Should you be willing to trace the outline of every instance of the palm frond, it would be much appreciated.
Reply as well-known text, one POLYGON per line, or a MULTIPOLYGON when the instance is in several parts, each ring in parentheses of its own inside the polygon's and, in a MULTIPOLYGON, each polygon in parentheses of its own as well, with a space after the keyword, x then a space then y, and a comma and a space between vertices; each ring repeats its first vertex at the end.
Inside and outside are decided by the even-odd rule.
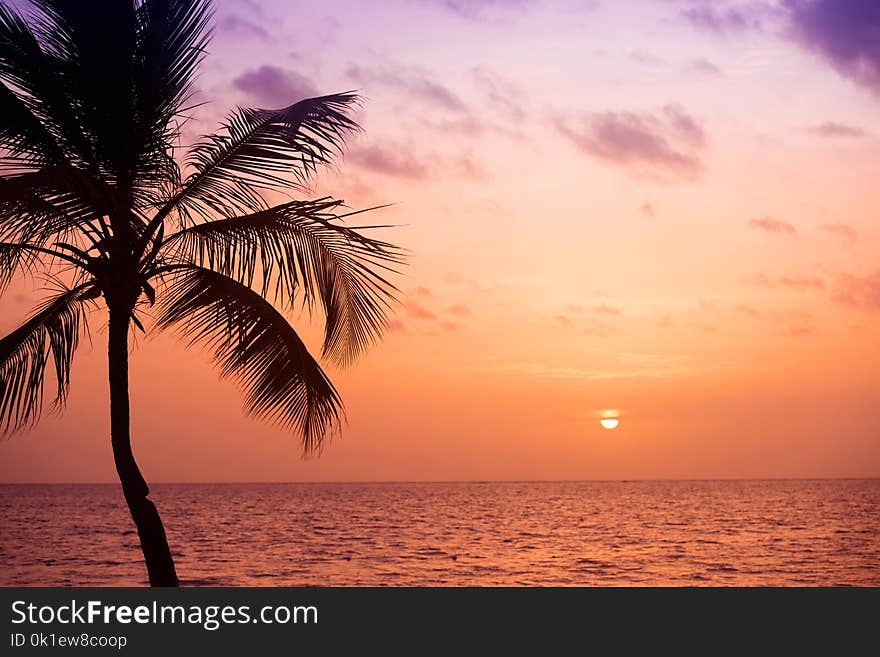
MULTIPOLYGON (((31 0, 32 10, 27 19, 5 6, 0 11, 0 80, 11 89, 11 95, 1 101, 10 105, 14 100, 41 124, 74 166, 116 187, 125 200, 141 208, 155 205, 178 189, 181 175, 172 151, 179 135, 174 118, 189 95, 195 70, 204 52, 210 9, 208 0, 145 0, 137 2, 107 2, 103 0, 31 0)), ((20 130, 10 138, 21 153, 25 151, 20 130)), ((28 119, 27 114, 17 113, 19 123, 28 119)))
POLYGON ((173 152, 179 137, 179 122, 175 120, 190 97, 197 67, 201 61, 211 35, 207 28, 212 14, 209 0, 145 0, 136 10, 137 32, 133 77, 134 94, 131 123, 136 131, 136 149, 143 154, 138 160, 136 177, 140 184, 158 194, 154 201, 172 195, 180 182, 180 172, 173 152))
POLYGON ((256 288, 264 296, 274 291, 275 300, 288 307, 299 293, 305 306, 311 311, 319 301, 325 318, 323 354, 341 365, 349 364, 380 338, 386 323, 386 315, 397 289, 386 277, 403 259, 403 252, 389 243, 367 237, 356 230, 336 223, 344 216, 334 213, 343 203, 328 197, 312 201, 296 201, 248 215, 200 224, 184 229, 167 239, 165 252, 172 261, 196 264, 219 272, 247 286, 256 288))
POLYGON ((330 163, 335 153, 340 151, 347 135, 359 129, 357 125, 346 113, 359 101, 354 93, 344 93, 303 100, 283 109, 240 109, 229 117, 224 126, 225 134, 208 135, 191 149, 187 163, 194 169, 184 182, 183 188, 158 214, 164 217, 174 208, 186 220, 194 213, 206 218, 218 215, 227 217, 266 209, 266 204, 259 190, 305 187, 318 166, 330 163))
MULTIPOLYGON (((41 40, 45 35, 51 38, 63 31, 54 28, 44 15, 33 19, 34 28, 17 12, 5 5, 0 5, 0 81, 16 90, 16 94, 33 116, 37 118, 46 133, 51 134, 55 142, 72 162, 95 164, 95 151, 84 130, 79 111, 81 104, 77 100, 70 74, 72 67, 71 63, 44 49, 41 40)), ((18 119, 27 118, 20 114, 16 114, 18 119)), ((28 129, 37 132, 31 124, 28 129)))
POLYGON ((27 322, 0 340, 0 423, 7 432, 21 429, 35 422, 41 413, 43 404, 43 387, 45 371, 51 357, 54 367, 57 386, 55 406, 63 406, 69 387, 72 360, 79 341, 80 328, 90 294, 88 286, 84 285, 71 289, 67 289, 44 303, 27 322))
POLYGON ((70 168, 63 165, 57 165, 0 179, 0 239, 8 241, 28 242, 40 244, 53 237, 66 239, 70 231, 105 213, 103 204, 113 199, 112 191, 106 190, 99 191, 70 168))
POLYGON ((53 135, 46 129, 25 101, 4 84, 0 82, 0 113, 3 117, 0 127, 0 148, 8 154, 0 163, 0 171, 11 169, 16 172, 38 168, 44 165, 58 164, 65 161, 65 154, 53 135))
POLYGON ((146 0, 137 9, 138 34, 135 65, 136 110, 143 124, 150 127, 153 134, 162 135, 190 97, 195 74, 211 35, 207 28, 212 14, 209 0, 146 0))
POLYGON ((0 294, 6 291, 9 284, 17 272, 22 271, 29 272, 39 260, 40 254, 26 245, 11 243, 0 242, 0 294))
POLYGON ((334 431, 341 422, 341 402, 334 387, 285 318, 267 301, 254 291, 219 273, 196 266, 179 266, 165 277, 165 289, 160 292, 156 328, 164 329, 175 325, 191 344, 202 343, 211 351, 223 377, 232 377, 242 387, 248 412, 252 415, 298 431, 306 454, 319 449, 326 435, 334 431))

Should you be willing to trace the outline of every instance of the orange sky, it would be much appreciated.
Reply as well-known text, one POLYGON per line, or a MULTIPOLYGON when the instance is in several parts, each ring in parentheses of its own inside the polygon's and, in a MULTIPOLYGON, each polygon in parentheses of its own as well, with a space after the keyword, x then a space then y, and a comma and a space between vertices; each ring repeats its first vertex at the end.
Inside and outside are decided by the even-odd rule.
MULTIPOLYGON (((697 3, 650 2, 599 3, 588 9, 575 2, 460 3, 404 0, 367 11, 362 4, 327 2, 297 10, 282 2, 220 2, 217 34, 200 83, 201 95, 212 102, 186 135, 207 131, 234 104, 277 106, 307 94, 359 89, 367 99, 360 118, 367 132, 353 141, 338 171, 323 174, 314 193, 332 193, 356 207, 387 201, 397 204, 373 215, 378 222, 400 224, 382 235, 414 251, 400 286, 403 299, 386 340, 351 370, 330 370, 346 402, 349 426, 318 458, 302 461, 295 438, 243 416, 235 385, 219 382, 204 353, 186 350, 170 336, 139 337, 132 356, 133 433, 137 457, 149 481, 421 480, 880 476, 880 260, 880 131, 880 86, 826 53, 822 32, 801 16, 768 10, 741 24, 731 19, 736 3, 717 15, 687 13, 697 3), (596 412, 611 408, 622 411, 618 430, 601 430, 596 412)), ((0 481, 114 481, 108 426, 104 318, 95 314, 92 335, 77 355, 68 410, 0 444, 0 481)), ((40 282, 18 281, 3 298, 0 330, 13 329, 31 305, 40 282)))

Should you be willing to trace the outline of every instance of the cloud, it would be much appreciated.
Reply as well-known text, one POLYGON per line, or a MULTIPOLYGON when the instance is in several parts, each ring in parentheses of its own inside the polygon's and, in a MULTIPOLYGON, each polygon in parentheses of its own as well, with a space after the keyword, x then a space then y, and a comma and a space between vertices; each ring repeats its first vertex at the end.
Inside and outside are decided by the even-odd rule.
POLYGON ((763 274, 759 274, 752 279, 755 284, 770 287, 785 287, 798 290, 821 290, 825 288, 825 282, 821 277, 807 276, 783 276, 775 278, 770 278, 763 274))
POLYGON ((409 316, 421 320, 436 320, 437 316, 431 311, 414 300, 409 300, 404 304, 409 316))
POLYGON ((557 130, 583 152, 595 157, 621 166, 639 169, 663 178, 695 179, 703 169, 698 153, 705 143, 705 133, 697 121, 677 106, 669 105, 664 107, 657 113, 610 112, 594 113, 584 113, 571 117, 557 117, 555 121, 557 130))
POLYGON ((859 138, 865 136, 866 132, 862 128, 833 122, 825 122, 810 129, 812 133, 822 137, 833 138, 859 138))
POLYGON ((285 107, 305 98, 313 97, 319 95, 313 82, 299 73, 270 65, 263 65, 257 69, 248 71, 233 80, 233 86, 237 89, 246 93, 255 99, 261 106, 273 108, 285 107))
POLYGON ((574 324, 571 319, 564 315, 558 315, 554 318, 556 323, 560 326, 564 328, 573 328, 574 324))
POLYGON ((767 9, 762 5, 756 4, 731 7, 719 7, 717 3, 708 3, 689 7, 680 11, 679 14, 685 21, 698 28, 719 35, 724 35, 762 28, 762 20, 767 9))
POLYGON ((595 314, 615 315, 616 316, 622 314, 620 309, 616 307, 606 304, 602 304, 592 308, 591 312, 595 314))
POLYGON ((830 223, 821 225, 820 229, 824 231, 840 237, 850 242, 856 241, 858 237, 857 231, 850 225, 842 223, 830 223))
POLYGON ((740 312, 748 316, 753 318, 757 318, 761 316, 761 313, 756 309, 750 306, 744 305, 737 305, 735 309, 740 312))
POLYGON ((591 369, 567 366, 556 366, 539 363, 512 363, 505 365, 505 369, 527 376, 538 378, 569 379, 593 379, 598 380, 632 378, 662 378, 689 374, 695 371, 690 359, 682 356, 654 354, 616 354, 613 361, 604 369, 591 369))
POLYGON ((790 277, 784 276, 776 279, 773 284, 798 289, 824 289, 825 283, 823 279, 818 277, 790 277))
POLYGON ((444 273, 443 280, 446 284, 455 287, 465 287, 477 292, 484 292, 488 290, 482 287, 480 283, 473 279, 465 276, 458 272, 452 271, 444 273))
POLYGON ((522 121, 525 116, 523 91, 511 81, 503 77, 484 66, 477 66, 472 71, 472 75, 479 90, 484 94, 491 105, 513 121, 522 121))
POLYGON ((654 67, 666 64, 666 61, 660 57, 652 53, 642 50, 636 50, 630 52, 628 56, 630 60, 644 66, 654 67))
POLYGON ((723 76, 721 69, 708 59, 704 58, 697 58, 688 63, 686 70, 690 72, 709 77, 718 77, 723 76))
POLYGON ((834 302, 854 308, 871 311, 880 311, 880 269, 866 276, 858 276, 846 274, 838 276, 832 296, 834 302))
POLYGON ((444 9, 457 16, 469 20, 482 20, 488 15, 502 11, 524 13, 535 4, 537 0, 418 0, 423 4, 435 6, 444 9))
POLYGON ((430 79, 426 74, 399 66, 387 65, 381 68, 369 68, 352 63, 346 70, 346 75, 357 84, 365 87, 368 92, 371 86, 383 86, 395 89, 404 93, 410 97, 451 112, 466 113, 467 109, 460 97, 446 87, 430 79))
MULTIPOLYGON (((456 304, 447 308, 445 312, 455 317, 441 317, 427 306, 428 300, 433 299, 435 295, 428 287, 418 287, 410 292, 403 304, 407 316, 417 321, 422 330, 418 332, 423 335, 438 335, 436 328, 446 332, 456 332, 462 325, 462 321, 473 316, 469 308, 463 304, 456 304), (422 301, 416 300, 417 296, 422 301)), ((405 327, 401 326, 402 332, 406 332, 405 327)))
POLYGON ((400 143, 389 143, 381 145, 377 144, 353 147, 348 151, 347 160, 357 166, 372 172, 399 178, 413 180, 424 180, 431 175, 447 177, 451 176, 481 182, 489 179, 489 174, 482 163, 471 154, 466 153, 455 156, 442 156, 435 154, 419 155, 413 152, 408 145, 400 143))
POLYGON ((698 122, 679 107, 675 105, 668 105, 663 108, 663 112, 673 131, 683 141, 693 147, 702 147, 705 143, 705 134, 698 122))
POLYGON ((642 215, 650 217, 655 217, 655 210, 652 203, 646 201, 640 206, 639 210, 642 215))
POLYGON ((736 310, 759 322, 766 322, 773 328, 773 332, 784 337, 801 337, 814 333, 816 329, 816 321, 813 315, 806 312, 794 310, 758 310, 751 306, 739 305, 736 310))
POLYGON ((390 147, 373 145, 371 146, 360 146, 350 149, 346 156, 347 160, 365 169, 378 173, 394 177, 409 179, 423 179, 427 177, 428 171, 426 165, 415 157, 407 148, 400 146, 390 147))
POLYGON ((453 159, 449 164, 451 169, 457 176, 478 182, 489 180, 490 176, 484 165, 471 154, 464 154, 453 159))
POLYGON ((800 337, 810 335, 816 332, 815 322, 812 318, 804 321, 790 324, 789 325, 779 329, 778 333, 786 337, 800 337))
POLYGON ((386 327, 388 331, 397 333, 408 334, 405 324, 401 321, 396 319, 392 319, 387 322, 386 327))
POLYGON ((693 26, 717 35, 728 35, 763 30, 769 25, 800 47, 823 59, 840 74, 880 95, 880 4, 874 0, 780 0, 776 2, 753 2, 734 5, 712 2, 696 4, 680 11, 679 15, 693 26))
POLYGON ((838 73, 863 85, 880 95, 880 4, 874 0, 785 0, 784 7, 787 13, 789 35, 796 43, 826 60, 838 73))
POLYGON ((761 218, 753 218, 748 222, 751 227, 765 231, 770 233, 785 234, 792 236, 796 236, 796 229, 792 224, 775 219, 768 216, 761 218))
POLYGON ((271 38, 268 32, 262 27, 236 14, 231 14, 217 22, 217 31, 226 32, 239 38, 250 37, 265 41, 269 41, 271 38))
POLYGON ((595 337, 607 337, 614 334, 614 330, 606 324, 594 321, 584 328, 583 331, 584 335, 595 337))
POLYGON ((450 314, 456 315, 462 317, 469 317, 473 316, 473 312, 471 310, 467 305, 459 303, 460 304, 455 304, 449 307, 447 310, 450 314))

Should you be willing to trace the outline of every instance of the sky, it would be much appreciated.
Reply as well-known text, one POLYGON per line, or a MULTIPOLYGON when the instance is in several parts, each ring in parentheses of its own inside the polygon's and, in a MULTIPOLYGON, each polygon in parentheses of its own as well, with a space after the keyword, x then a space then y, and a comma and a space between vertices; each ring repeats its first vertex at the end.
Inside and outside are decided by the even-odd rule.
MULTIPOLYGON (((408 265, 395 281, 402 293, 384 341, 350 369, 327 368, 345 401, 348 423, 317 457, 302 459, 296 437, 246 417, 234 383, 219 382, 206 354, 165 335, 135 337, 131 357, 132 430, 135 454, 148 481, 353 481, 853 477, 880 476, 880 112, 880 5, 854 0, 712 2, 665 0, 390 0, 383 3, 222 0, 216 4, 215 35, 198 83, 199 117, 185 126, 184 142, 210 132, 234 106, 281 107, 308 96, 355 89, 365 98, 357 117, 365 131, 350 141, 344 157, 317 178, 313 195, 333 194, 354 208, 393 203, 373 213, 373 223, 395 224, 380 235, 411 250, 408 265), (599 425, 601 413, 614 410, 621 424, 610 432, 599 425)), ((75 360, 68 408, 0 444, 0 482, 114 482, 109 438, 105 319, 98 312, 75 360)), ((40 281, 21 280, 4 298, 0 331, 14 329, 39 297, 40 281)), ((309 344, 318 348, 320 324, 292 315, 309 344)))

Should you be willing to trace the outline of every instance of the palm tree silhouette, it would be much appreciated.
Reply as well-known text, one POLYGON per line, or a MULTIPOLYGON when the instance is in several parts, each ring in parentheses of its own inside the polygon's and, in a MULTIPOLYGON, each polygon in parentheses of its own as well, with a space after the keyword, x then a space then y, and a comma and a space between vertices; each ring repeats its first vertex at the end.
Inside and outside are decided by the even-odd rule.
POLYGON ((28 16, 0 3, 0 290, 19 273, 44 272, 57 289, 26 322, 0 341, 0 422, 7 433, 33 425, 43 406, 44 372, 51 360, 57 385, 55 405, 65 404, 73 356, 90 312, 103 300, 107 308, 111 443, 123 494, 138 532, 151 585, 176 586, 178 580, 164 528, 131 450, 129 421, 128 358, 130 326, 143 330, 149 312, 155 329, 175 328, 192 342, 206 345, 223 375, 239 382, 249 413, 298 432, 305 453, 315 451, 343 420, 341 400, 329 379, 280 310, 296 304, 322 313, 325 323, 322 356, 346 366, 381 336, 395 289, 385 276, 403 259, 400 249, 341 224, 347 216, 341 201, 330 198, 291 201, 270 207, 264 191, 303 191, 318 167, 329 163, 358 125, 349 116, 358 96, 350 92, 307 99, 281 109, 238 109, 229 116, 220 133, 202 138, 189 150, 186 175, 182 174, 174 153, 187 117, 195 73, 209 39, 210 0, 34 0, 28 16))

